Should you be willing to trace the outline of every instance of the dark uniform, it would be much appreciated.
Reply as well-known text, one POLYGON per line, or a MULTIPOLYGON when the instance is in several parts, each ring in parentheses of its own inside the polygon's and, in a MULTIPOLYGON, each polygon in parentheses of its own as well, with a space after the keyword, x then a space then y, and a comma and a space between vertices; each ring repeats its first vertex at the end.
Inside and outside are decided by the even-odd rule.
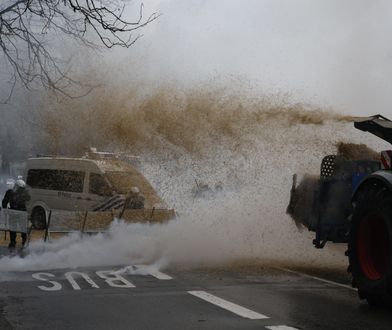
POLYGON ((136 190, 134 191, 129 192, 128 197, 128 203, 127 207, 130 209, 143 209, 144 207, 144 203, 145 199, 143 195, 137 190, 136 192, 136 190))
MULTIPOLYGON (((30 197, 25 187, 16 187, 16 189, 11 189, 7 190, 2 201, 2 208, 8 208, 21 211, 26 211, 26 202, 30 200, 30 197)), ((10 231, 10 241, 9 248, 15 248, 16 244, 16 232, 10 231)), ((26 233, 21 233, 22 240, 22 244, 24 247, 27 237, 26 233)))

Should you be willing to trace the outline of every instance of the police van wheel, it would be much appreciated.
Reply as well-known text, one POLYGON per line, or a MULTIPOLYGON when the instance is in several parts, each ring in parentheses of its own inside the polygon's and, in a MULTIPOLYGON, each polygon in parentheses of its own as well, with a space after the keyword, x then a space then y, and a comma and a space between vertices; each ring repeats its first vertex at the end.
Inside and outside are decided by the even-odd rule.
POLYGON ((377 306, 392 306, 392 300, 392 194, 388 191, 379 187, 373 187, 367 189, 362 195, 354 209, 348 247, 349 267, 353 280, 353 286, 358 288, 358 292, 361 299, 366 299, 370 305, 377 306))
POLYGON ((35 229, 42 230, 46 228, 46 214, 45 210, 41 207, 35 207, 33 211, 31 217, 31 222, 34 228, 35 229))

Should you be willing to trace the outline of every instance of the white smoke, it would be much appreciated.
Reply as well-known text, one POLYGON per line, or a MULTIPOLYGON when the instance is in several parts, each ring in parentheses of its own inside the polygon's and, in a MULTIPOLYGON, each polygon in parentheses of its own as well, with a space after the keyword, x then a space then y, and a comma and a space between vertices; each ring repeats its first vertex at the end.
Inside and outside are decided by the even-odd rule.
MULTIPOLYGON (((282 226, 282 222, 278 219, 273 219, 272 210, 254 208, 244 212, 244 208, 250 207, 254 201, 248 204, 239 198, 229 201, 225 198, 217 198, 212 201, 198 204, 200 211, 191 216, 184 216, 163 225, 127 224, 121 221, 115 221, 106 233, 92 236, 83 236, 74 234, 46 243, 39 241, 32 242, 25 257, 13 256, 5 256, 0 259, 0 268, 2 272, 19 271, 29 271, 100 266, 114 266, 129 265, 122 272, 141 274, 139 269, 134 269, 131 265, 150 265, 141 272, 153 269, 159 270, 177 266, 195 267, 217 265, 223 265, 228 262, 239 260, 273 260, 278 261, 299 260, 306 255, 310 256, 308 261, 316 261, 310 240, 306 242, 296 231, 295 227, 287 223, 276 233, 277 226, 282 226)), ((325 252, 324 259, 327 260, 331 257, 325 252)))

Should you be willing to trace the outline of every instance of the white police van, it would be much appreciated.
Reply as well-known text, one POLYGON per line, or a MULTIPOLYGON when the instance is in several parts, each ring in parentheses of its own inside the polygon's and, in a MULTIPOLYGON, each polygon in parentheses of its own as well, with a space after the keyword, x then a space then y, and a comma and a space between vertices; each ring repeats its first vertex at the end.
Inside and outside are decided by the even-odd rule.
POLYGON ((55 157, 29 158, 26 163, 26 182, 31 199, 27 204, 27 210, 31 221, 35 228, 42 229, 46 227, 49 210, 82 211, 98 212, 124 208, 127 194, 133 187, 137 187, 140 192, 144 197, 144 210, 159 210, 168 212, 160 213, 162 218, 173 218, 174 210, 168 208, 167 204, 161 199, 151 185, 139 171, 128 163, 115 159, 98 159, 55 157))

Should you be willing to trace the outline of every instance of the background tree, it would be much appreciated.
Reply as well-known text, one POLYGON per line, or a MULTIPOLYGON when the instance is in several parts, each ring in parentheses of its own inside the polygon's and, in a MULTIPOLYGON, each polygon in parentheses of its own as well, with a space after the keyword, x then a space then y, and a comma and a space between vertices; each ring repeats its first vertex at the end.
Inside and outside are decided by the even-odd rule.
POLYGON ((140 36, 138 30, 158 17, 156 12, 144 18, 142 3, 133 22, 125 18, 125 5, 123 0, 1 0, 0 9, 0 49, 6 62, 10 63, 10 93, 6 101, 11 97, 14 88, 18 80, 27 88, 31 88, 36 83, 60 93, 68 95, 69 87, 78 84, 65 70, 61 57, 51 46, 50 38, 54 38, 59 35, 71 38, 89 47, 96 47, 100 44, 108 48, 116 47, 131 47, 140 36))

